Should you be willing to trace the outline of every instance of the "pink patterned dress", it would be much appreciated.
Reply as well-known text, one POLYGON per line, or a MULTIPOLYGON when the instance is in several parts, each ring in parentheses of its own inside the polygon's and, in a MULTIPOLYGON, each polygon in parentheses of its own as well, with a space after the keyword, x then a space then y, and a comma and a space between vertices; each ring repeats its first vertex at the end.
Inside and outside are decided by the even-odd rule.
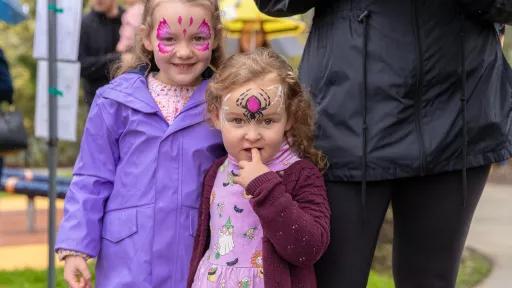
MULTIPOLYGON (((246 194, 242 186, 233 183, 233 175, 238 173, 239 168, 234 158, 229 156, 218 171, 210 199, 210 222, 211 240, 209 248, 202 259, 197 270, 192 288, 264 288, 264 279, 262 247, 262 241, 263 231, 258 217, 253 210, 249 201, 251 196, 246 194)), ((264 163, 273 171, 282 171, 299 159, 285 142, 281 147, 280 152, 268 163, 264 163)))

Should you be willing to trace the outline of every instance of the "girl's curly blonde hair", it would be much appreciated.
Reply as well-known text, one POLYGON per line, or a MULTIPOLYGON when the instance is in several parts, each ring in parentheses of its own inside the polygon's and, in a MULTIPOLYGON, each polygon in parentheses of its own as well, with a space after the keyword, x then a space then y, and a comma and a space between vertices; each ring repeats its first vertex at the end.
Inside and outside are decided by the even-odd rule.
POLYGON ((208 85, 206 93, 207 110, 210 117, 214 117, 219 114, 224 96, 228 94, 235 89, 248 82, 263 78, 268 75, 276 75, 282 85, 284 94, 287 117, 292 122, 292 126, 286 133, 287 138, 290 142, 291 148, 302 158, 306 158, 312 161, 320 170, 324 171, 327 167, 327 161, 325 155, 314 147, 314 110, 310 96, 304 89, 300 83, 292 67, 288 64, 286 60, 268 48, 258 48, 253 52, 233 55, 224 62, 216 72, 208 85))
POLYGON ((136 34, 133 52, 133 56, 127 60, 123 61, 121 60, 112 67, 111 72, 112 79, 130 70, 143 66, 148 67, 146 72, 158 70, 154 61, 153 52, 148 50, 144 47, 144 41, 154 29, 153 18, 154 11, 159 7, 161 3, 171 1, 203 6, 209 10, 212 14, 212 27, 214 27, 214 44, 215 48, 212 51, 212 57, 210 62, 210 66, 215 71, 224 59, 223 44, 223 30, 221 20, 220 11, 217 0, 146 0, 144 6, 141 25, 147 29, 139 29, 136 34))

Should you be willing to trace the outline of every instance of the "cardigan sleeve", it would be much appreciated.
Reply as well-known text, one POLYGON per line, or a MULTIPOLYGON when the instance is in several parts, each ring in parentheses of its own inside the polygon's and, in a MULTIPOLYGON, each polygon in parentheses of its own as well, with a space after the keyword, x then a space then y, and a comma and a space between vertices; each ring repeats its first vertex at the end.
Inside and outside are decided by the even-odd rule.
POLYGON ((301 165, 291 173, 290 178, 298 177, 296 184, 292 193, 287 193, 285 184, 276 172, 268 172, 251 181, 247 187, 247 193, 254 196, 251 201, 254 210, 260 220, 264 232, 264 236, 268 238, 280 256, 288 262, 297 266, 309 266, 315 263, 322 255, 329 244, 330 231, 330 211, 323 178, 319 171, 312 163, 301 160, 308 165, 301 165))

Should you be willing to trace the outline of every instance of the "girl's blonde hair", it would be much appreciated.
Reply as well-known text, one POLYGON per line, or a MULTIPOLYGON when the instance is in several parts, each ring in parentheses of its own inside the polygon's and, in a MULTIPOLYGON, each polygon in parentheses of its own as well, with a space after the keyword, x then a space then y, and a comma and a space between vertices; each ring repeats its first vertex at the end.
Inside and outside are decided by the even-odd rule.
POLYGON ((235 89, 247 83, 264 77, 268 75, 276 75, 283 88, 286 110, 288 121, 292 121, 292 126, 286 133, 287 138, 291 147, 300 157, 309 159, 321 170, 325 170, 327 166, 326 156, 314 147, 314 109, 309 95, 304 89, 300 83, 292 67, 288 64, 286 60, 268 48, 258 48, 253 52, 233 55, 224 62, 216 72, 209 83, 206 93, 207 109, 210 117, 218 117, 224 96, 228 94, 235 89))
POLYGON ((161 3, 165 2, 176 1, 193 5, 199 5, 208 9, 212 14, 212 21, 211 26, 214 27, 214 39, 213 46, 217 48, 212 49, 212 57, 210 62, 210 66, 214 71, 218 68, 224 59, 222 35, 222 27, 220 11, 217 0, 146 0, 144 6, 142 18, 142 26, 147 28, 143 30, 139 28, 136 34, 133 57, 129 57, 126 61, 119 60, 113 67, 111 74, 114 78, 126 72, 143 66, 147 67, 146 73, 158 70, 154 60, 153 52, 148 50, 144 46, 144 39, 150 37, 150 33, 154 30, 153 17, 155 11, 161 3))

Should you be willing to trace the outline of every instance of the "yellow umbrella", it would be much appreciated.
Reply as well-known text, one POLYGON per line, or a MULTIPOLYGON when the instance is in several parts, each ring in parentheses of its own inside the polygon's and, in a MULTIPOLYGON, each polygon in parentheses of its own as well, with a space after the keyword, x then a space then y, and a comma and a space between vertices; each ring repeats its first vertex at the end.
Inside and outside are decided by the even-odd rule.
POLYGON ((265 15, 258 10, 253 0, 220 0, 219 3, 222 14, 222 20, 225 34, 224 48, 227 56, 241 51, 243 47, 243 51, 252 50, 261 45, 263 39, 264 46, 270 46, 274 50, 280 54, 287 57, 290 61, 296 65, 299 61, 301 56, 306 38, 306 33, 307 25, 301 20, 301 16, 282 18, 276 18, 265 15))
POLYGON ((239 37, 242 31, 247 29, 247 23, 258 23, 258 25, 252 25, 254 30, 262 29, 268 40, 281 37, 301 35, 306 29, 306 25, 299 17, 277 18, 271 17, 259 12, 253 0, 221 0, 219 3, 222 14, 223 25, 228 37, 235 38, 239 37))

